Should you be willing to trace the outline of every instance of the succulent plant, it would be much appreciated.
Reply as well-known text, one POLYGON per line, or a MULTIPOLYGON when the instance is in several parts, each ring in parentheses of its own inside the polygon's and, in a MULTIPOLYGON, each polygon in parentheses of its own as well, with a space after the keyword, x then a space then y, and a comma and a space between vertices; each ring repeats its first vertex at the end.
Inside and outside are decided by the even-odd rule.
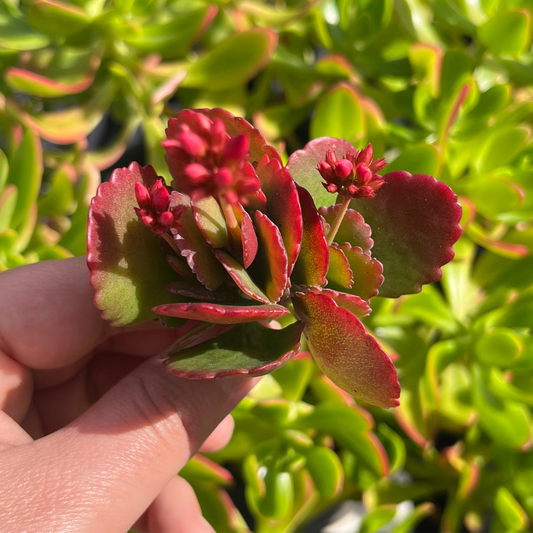
POLYGON ((284 168, 279 155, 248 122, 221 109, 184 110, 169 121, 163 146, 173 182, 168 186, 152 167, 135 164, 115 171, 109 183, 102 184, 90 208, 88 235, 88 262, 97 305, 107 320, 122 326, 160 317, 168 325, 182 328, 182 334, 165 356, 167 369, 177 376, 193 379, 212 379, 236 374, 261 375, 282 367, 306 344, 320 368, 336 385, 360 400, 385 408, 398 406, 400 388, 392 361, 359 320, 370 313, 369 299, 377 295, 392 297, 420 291, 423 284, 439 280, 442 266, 454 257, 452 246, 460 235, 461 209, 451 188, 429 176, 398 171, 379 176, 384 160, 374 161, 371 144, 360 152, 345 140, 325 137, 314 140, 291 156, 284 168), (322 181, 323 189, 313 197, 304 186, 322 181))

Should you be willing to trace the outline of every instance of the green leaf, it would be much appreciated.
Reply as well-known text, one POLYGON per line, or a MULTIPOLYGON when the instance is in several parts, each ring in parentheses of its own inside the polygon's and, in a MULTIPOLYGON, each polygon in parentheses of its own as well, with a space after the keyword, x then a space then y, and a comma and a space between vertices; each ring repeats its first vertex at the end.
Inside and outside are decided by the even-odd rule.
POLYGON ((438 149, 433 145, 424 144, 411 147, 405 150, 393 161, 387 165, 386 170, 390 172, 398 170, 404 170, 413 174, 423 173, 434 176, 437 172, 439 156, 438 149))
POLYGON ((206 53, 188 67, 187 76, 182 83, 182 87, 220 90, 238 86, 245 83, 255 75, 266 63, 270 58, 277 44, 276 34, 270 30, 264 29, 257 29, 241 33, 227 39, 206 53))
POLYGON ((328 448, 323 446, 316 446, 305 452, 307 460, 306 467, 310 473, 317 489, 323 498, 329 499, 335 497, 342 489, 344 476, 341 461, 335 452, 328 448))
POLYGON ((9 163, 6 155, 0 148, 0 191, 2 191, 7 180, 9 172, 9 163))
POLYGON ((476 355, 480 362, 486 365, 497 365, 506 368, 512 366, 514 360, 518 359, 525 348, 522 340, 519 335, 511 329, 502 327, 495 328, 483 335, 476 343, 474 349, 476 355))
POLYGON ((310 130, 311 139, 325 136, 345 139, 351 143, 361 140, 366 135, 363 115, 358 94, 347 84, 341 83, 335 87, 318 101, 315 108, 315 114, 311 121, 310 130))
POLYGON ((233 484, 233 478, 230 472, 216 463, 199 454, 194 455, 180 471, 180 476, 189 481, 197 482, 202 481, 212 482, 224 486, 228 486, 233 484))
POLYGON ((48 36, 36 31, 28 24, 26 20, 20 18, 16 18, 7 13, 1 5, 0 8, 0 50, 3 49, 20 51, 40 49, 48 45, 49 41, 48 36))
POLYGON ((92 20, 90 16, 81 8, 55 0, 38 0, 30 5, 28 12, 28 19, 32 26, 37 30, 50 35, 62 37, 68 36, 80 33, 92 20))
POLYGON ((17 187, 18 193, 16 208, 11 223, 11 227, 16 228, 21 224, 28 215, 28 211, 36 200, 40 189, 43 168, 41 143, 37 135, 29 129, 25 129, 22 140, 11 160, 11 166, 7 181, 8 184, 12 184, 17 187))
POLYGON ((530 438, 531 417, 528 409, 525 405, 512 401, 503 401, 495 397, 488 389, 482 376, 482 370, 476 365, 474 369, 473 396, 474 404, 479 413, 481 427, 494 442, 508 448, 518 448, 526 444, 530 438))
POLYGON ((213 339, 189 348, 168 354, 167 370, 178 376, 196 379, 210 379, 234 374, 261 375, 268 373, 280 367, 291 359, 299 349, 300 343, 300 338, 303 327, 302 323, 295 323, 281 330, 274 330, 266 328, 255 322, 235 326, 229 331, 213 339))
POLYGON ((491 18, 478 28, 478 37, 482 44, 495 54, 507 54, 516 56, 527 50, 531 41, 531 15, 526 11, 515 11, 517 12, 500 13, 491 18))
POLYGON ((525 511, 507 488, 500 486, 497 491, 494 501, 494 508, 498 516, 508 531, 522 531, 526 530, 530 522, 528 517, 525 511))
POLYGON ((291 474, 287 472, 279 472, 272 468, 268 468, 264 480, 265 482, 266 492, 264 497, 257 497, 254 493, 247 491, 248 501, 252 500, 252 504, 262 516, 271 520, 279 520, 285 517, 291 511, 294 497, 293 483, 291 474))
POLYGON ((381 423, 378 427, 379 437, 384 446, 390 461, 390 472, 393 473, 404 469, 406 458, 406 446, 400 435, 391 429, 388 425, 381 423))
POLYGON ((18 192, 16 185, 8 185, 0 194, 0 234, 9 228, 16 208, 18 192))
POLYGON ((52 177, 50 185, 51 185, 49 192, 44 196, 39 198, 38 203, 39 215, 44 216, 55 216, 68 214, 72 207, 74 201, 73 178, 75 181, 76 175, 74 170, 70 167, 63 167, 52 177))
POLYGON ((365 517, 361 525, 360 533, 374 533, 393 519, 396 513, 396 506, 391 504, 381 506, 369 512, 365 517))
POLYGON ((273 376, 281 386, 284 398, 290 401, 300 401, 306 390, 313 373, 315 365, 307 353, 307 357, 299 357, 306 354, 300 354, 289 363, 273 373, 273 376))
POLYGON ((95 303, 99 309, 103 310, 103 317, 116 326, 124 326, 154 319, 158 317, 151 309, 157 305, 175 302, 177 297, 165 289, 171 281, 175 281, 180 278, 168 264, 161 250, 160 237, 152 233, 138 218, 134 210, 137 205, 135 194, 135 182, 143 182, 144 177, 154 178, 155 173, 151 167, 141 167, 136 163, 132 163, 129 168, 115 170, 110 181, 101 185, 92 203, 89 216, 87 261, 91 275, 91 283, 96 290, 95 303))

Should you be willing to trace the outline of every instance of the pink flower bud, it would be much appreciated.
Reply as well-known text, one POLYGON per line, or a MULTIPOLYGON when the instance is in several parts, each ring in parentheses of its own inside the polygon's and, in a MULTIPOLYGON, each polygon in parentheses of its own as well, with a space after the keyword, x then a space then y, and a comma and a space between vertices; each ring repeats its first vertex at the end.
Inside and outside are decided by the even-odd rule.
POLYGON ((334 151, 330 150, 327 150, 325 158, 326 162, 332 167, 334 167, 334 166, 337 161, 336 155, 334 151))
POLYGON ((356 174, 358 179, 361 184, 365 184, 372 179, 373 174, 366 164, 362 163, 361 163, 356 166, 356 174))
POLYGON ((198 135, 191 131, 185 124, 182 128, 182 132, 178 134, 177 139, 179 142, 182 149, 190 155, 188 156, 195 158, 204 156, 207 148, 205 141, 198 135))
POLYGON ((155 212, 159 213, 166 210, 169 202, 169 192, 163 184, 162 180, 157 180, 151 188, 150 191, 151 201, 152 207, 155 212))
POLYGON ((369 166, 372 161, 373 157, 373 149, 371 144, 368 144, 367 147, 362 150, 359 154, 357 159, 358 163, 363 164, 367 166, 369 166))
POLYGON ((331 193, 333 193, 337 192, 338 188, 336 184, 331 183, 326 186, 326 190, 331 193))
POLYGON ((373 198, 375 195, 375 193, 371 186, 364 186, 359 189, 358 194, 359 197, 364 197, 373 198))
POLYGON ((149 210, 151 206, 150 197, 149 191, 144 185, 139 182, 135 182, 135 192, 136 198, 140 208, 149 210))
POLYGON ((153 217, 149 215, 145 215, 147 216, 142 216, 141 219, 144 224, 149 227, 153 224, 153 217))
POLYGON ((317 169, 321 175, 325 180, 329 182, 333 177, 332 167, 326 162, 324 161, 320 161, 317 166, 317 169))
POLYGON ((353 166, 351 162, 346 159, 342 159, 338 161, 334 168, 335 174, 337 177, 343 180, 347 178, 351 174, 353 170, 353 166))
POLYGON ((223 161, 233 161, 237 162, 243 159, 247 159, 250 142, 247 136, 243 134, 237 136, 230 139, 227 143, 224 152, 223 161))
POLYGON ((381 170, 385 167, 387 163, 386 163, 385 159, 378 159, 371 164, 369 168, 375 173, 379 172, 381 170))
POLYGON ((184 170, 184 174, 192 184, 198 184, 202 182, 208 178, 209 174, 208 170, 202 165, 198 163, 193 163, 186 166, 184 170))
POLYGON ((349 186, 347 190, 350 196, 354 197, 358 192, 358 187, 352 184, 352 185, 349 186))
MULTIPOLYGON (((233 190, 229 190, 224 193, 224 196, 228 203, 232 204, 236 204, 238 202, 239 198, 237 193, 233 190)), ((243 197, 242 201, 243 205, 247 205, 248 203, 248 199, 243 197)))
POLYGON ((215 119, 211 127, 210 132, 210 147, 212 151, 216 153, 220 153, 223 149, 229 136, 226 131, 224 123, 220 119, 215 119))
POLYGON ((165 211, 159 215, 159 223, 163 226, 169 226, 174 222, 174 218, 173 214, 169 211, 165 211))
POLYGON ((233 175, 230 169, 226 167, 222 167, 213 177, 215 184, 221 189, 226 189, 232 184, 233 180, 233 175))

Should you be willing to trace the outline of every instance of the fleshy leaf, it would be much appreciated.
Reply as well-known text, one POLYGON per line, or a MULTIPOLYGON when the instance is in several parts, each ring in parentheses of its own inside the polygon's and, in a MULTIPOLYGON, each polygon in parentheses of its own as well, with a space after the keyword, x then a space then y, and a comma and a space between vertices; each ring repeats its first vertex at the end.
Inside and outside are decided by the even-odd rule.
POLYGON ((227 253, 219 249, 213 250, 216 257, 240 289, 246 294, 252 298, 263 303, 270 303, 268 296, 256 285, 248 273, 240 263, 227 253))
POLYGON ((295 182, 309 191, 318 206, 324 206, 328 207, 336 203, 336 196, 326 191, 322 184, 322 179, 317 169, 318 163, 325 159, 326 152, 329 150, 334 150, 339 158, 344 156, 347 151, 354 152, 353 146, 346 140, 329 137, 321 137, 311 141, 301 150, 297 150, 290 156, 286 166, 295 182))
POLYGON ((267 144, 260 132, 244 119, 240 117, 236 117, 224 109, 215 108, 213 109, 199 109, 195 111, 203 114, 213 121, 217 119, 221 120, 224 124, 227 132, 230 137, 234 137, 240 134, 245 134, 249 138, 250 144, 250 162, 259 162, 265 153, 271 160, 276 159, 281 161, 281 157, 273 147, 267 144))
POLYGON ((371 226, 374 243, 371 254, 382 263, 385 280, 379 291, 381 296, 394 298, 404 294, 419 292, 423 284, 440 280, 442 273, 440 268, 454 257, 453 245, 462 233, 459 224, 461 217, 461 207, 457 202, 457 197, 449 187, 430 176, 419 174, 413 175, 403 171, 395 171, 384 176, 385 183, 379 190, 374 198, 352 200, 350 206, 362 214, 366 222, 371 226))
POLYGON ((329 251, 320 217, 316 209, 313 199, 308 191, 302 187, 298 186, 297 187, 303 218, 303 235, 300 253, 296 262, 293 273, 291 277, 291 285, 300 284, 310 286, 320 286, 325 284, 329 263, 329 251))
POLYGON ((259 240, 259 250, 256 260, 249 270, 250 273, 260 286, 265 288, 265 292, 271 302, 277 302, 282 296, 288 281, 287 270, 287 256, 279 229, 268 217, 259 211, 256 211, 254 217, 254 224, 259 240))
POLYGON ((54 36, 68 36, 81 32, 91 21, 91 17, 82 9, 76 6, 61 2, 57 0, 39 0, 31 4, 28 10, 28 17, 30 22, 35 29, 54 36))
POLYGON ((170 201, 172 206, 182 205, 186 207, 178 222, 178 228, 170 230, 174 236, 174 240, 182 255, 186 259, 189 266, 196 275, 199 281, 209 289, 213 291, 217 289, 223 281, 225 276, 223 270, 213 254, 212 248, 206 241, 197 225, 192 211, 189 197, 183 194, 174 191, 171 196, 170 201))
POLYGON ((324 294, 330 298, 340 307, 342 307, 353 313, 357 317, 363 317, 367 316, 371 313, 371 309, 367 301, 364 300, 358 296, 352 294, 348 294, 344 292, 339 292, 329 289, 323 289, 316 287, 309 289, 316 294, 324 294))
POLYGON ((296 354, 300 346, 300 337, 304 325, 300 323, 295 323, 281 330, 268 329, 256 323, 249 323, 235 326, 229 331, 213 339, 193 347, 177 352, 170 352, 166 365, 167 370, 178 377, 185 377, 189 379, 213 379, 236 374, 247 375, 262 375, 270 372, 284 365, 296 354))
POLYGON ((347 288, 334 282, 334 278, 330 279, 330 288, 339 290, 360 296, 363 300, 368 300, 378 294, 378 290, 383 282, 383 268, 380 262, 370 256, 370 254, 364 253, 360 247, 351 247, 347 242, 340 245, 333 244, 331 248, 337 248, 343 253, 347 260, 353 275, 353 283, 351 287, 347 288))
POLYGON ((155 174, 151 167, 141 167, 136 163, 132 163, 129 168, 115 170, 110 181, 101 185, 92 201, 89 216, 87 254, 87 260, 91 276, 91 284, 96 289, 95 303, 99 309, 103 309, 103 317, 115 326, 125 326, 153 319, 157 317, 151 310, 155 305, 177 301, 177 297, 166 290, 166 285, 177 277, 161 252, 159 237, 153 234, 138 218, 134 210, 138 205, 135 195, 135 182, 143 182, 143 176, 155 174))
POLYGON ((303 221, 299 199, 295 184, 287 169, 282 167, 277 158, 267 161, 267 157, 263 156, 256 169, 257 174, 261 182, 261 187, 267 199, 267 213, 269 217, 280 230, 288 259, 288 274, 291 274, 300 251, 303 232, 303 221))
POLYGON ((220 288, 216 291, 211 291, 202 285, 192 283, 188 281, 186 282, 172 282, 166 287, 169 291, 184 297, 200 300, 207 302, 228 302, 235 299, 235 295, 230 292, 220 288))
POLYGON ((192 211, 197 225, 205 239, 212 247, 217 248, 227 247, 229 242, 228 237, 228 233, 225 219, 221 208, 217 201, 211 196, 207 196, 191 202, 192 211))
POLYGON ((186 87, 219 90, 236 87, 249 81, 269 60, 277 45, 277 36, 275 32, 268 29, 258 28, 250 31, 239 33, 226 39, 194 62, 188 68, 188 73, 182 85, 186 87))
POLYGON ((174 304, 168 304, 154 307, 153 311, 157 314, 174 317, 220 324, 233 324, 273 319, 288 314, 289 310, 282 306, 274 304, 268 305, 225 305, 213 303, 178 303, 174 304))
POLYGON ((305 293, 297 293, 293 298, 296 314, 305 324, 305 333, 311 352, 320 368, 333 382, 356 398, 381 407, 395 407, 399 405, 400 388, 393 363, 374 338, 369 335, 358 318, 349 311, 340 307, 328 296, 309 291, 305 293))
POLYGON ((246 270, 252 263, 258 253, 258 239, 250 216, 247 211, 243 208, 241 204, 236 205, 238 212, 236 216, 240 224, 242 248, 243 254, 243 265, 246 270))
POLYGON ((329 266, 327 275, 328 285, 348 289, 352 287, 354 281, 354 277, 348 260, 342 250, 336 245, 329 245, 329 266))
MULTIPOLYGON (((364 252, 369 252, 373 245, 373 241, 371 238, 372 231, 370 226, 366 224, 362 216, 356 211, 352 209, 348 209, 345 214, 340 226, 333 242, 340 243, 348 242, 352 246, 356 246, 361 247, 364 252)), ((341 207, 341 204, 337 204, 328 208, 324 207, 319 207, 319 213, 325 220, 327 224, 332 225, 341 207)))

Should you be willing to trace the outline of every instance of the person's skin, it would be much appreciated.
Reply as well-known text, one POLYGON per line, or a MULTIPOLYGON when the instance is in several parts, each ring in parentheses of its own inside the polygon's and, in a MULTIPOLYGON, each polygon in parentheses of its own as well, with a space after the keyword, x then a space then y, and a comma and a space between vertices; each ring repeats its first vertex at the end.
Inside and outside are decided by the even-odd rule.
POLYGON ((165 372, 158 354, 174 340, 176 333, 155 323, 128 329, 111 329, 94 306, 87 268, 83 258, 38 263, 0 273, 0 531, 52 533, 81 532, 124 533, 135 524, 135 530, 163 533, 205 533, 214 531, 203 518, 192 488, 176 474, 197 450, 212 451, 224 445, 231 436, 234 421, 227 415, 253 386, 253 380, 237 377, 208 381, 191 381, 177 378, 165 372))

